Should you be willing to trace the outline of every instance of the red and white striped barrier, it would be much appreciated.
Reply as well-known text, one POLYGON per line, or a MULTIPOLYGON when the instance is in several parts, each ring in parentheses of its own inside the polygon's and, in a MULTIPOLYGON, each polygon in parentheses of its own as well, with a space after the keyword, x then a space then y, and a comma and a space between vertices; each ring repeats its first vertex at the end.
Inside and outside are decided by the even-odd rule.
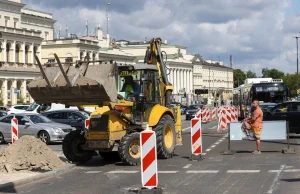
POLYGON ((217 119, 216 112, 216 108, 214 107, 212 107, 212 120, 216 120, 217 119))
POLYGON ((87 130, 90 124, 90 120, 88 119, 86 119, 85 122, 85 127, 87 130))
POLYGON ((201 108, 198 108, 196 112, 196 118, 200 118, 201 120, 201 113, 202 115, 201 110, 201 108))
POLYGON ((18 139, 18 121, 15 117, 11 119, 11 131, 12 139, 12 143, 15 143, 18 139))
POLYGON ((148 189, 151 189, 157 187, 158 183, 157 161, 157 156, 156 139, 156 135, 154 131, 150 130, 148 126, 147 125, 147 129, 141 132, 140 135, 141 158, 141 170, 142 186, 148 189))
POLYGON ((231 112, 231 122, 235 122, 236 120, 235 114, 235 110, 234 107, 232 107, 230 108, 231 112))
POLYGON ((194 155, 196 156, 202 153, 202 144, 201 127, 201 118, 195 118, 191 119, 191 145, 192 155, 194 155))
POLYGON ((210 122, 211 120, 211 116, 210 109, 208 108, 206 108, 207 112, 206 111, 207 122, 210 122))
POLYGON ((218 127, 217 131, 224 130, 222 131, 226 130, 227 126, 227 118, 226 111, 224 108, 221 112, 221 113, 219 118, 218 127))
POLYGON ((229 123, 231 122, 231 112, 230 108, 225 107, 227 108, 225 108, 226 112, 226 122, 229 123))

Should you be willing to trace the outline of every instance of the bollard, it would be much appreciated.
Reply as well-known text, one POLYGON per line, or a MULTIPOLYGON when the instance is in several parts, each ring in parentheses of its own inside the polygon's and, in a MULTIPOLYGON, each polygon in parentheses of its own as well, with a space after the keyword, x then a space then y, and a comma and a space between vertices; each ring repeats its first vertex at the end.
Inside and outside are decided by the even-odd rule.
POLYGON ((222 152, 221 151, 221 155, 234 155, 236 152, 237 151, 231 150, 230 139, 230 128, 229 126, 228 133, 228 149, 222 152))
POLYGON ((141 159, 141 169, 142 189, 137 192, 143 194, 148 193, 154 194, 159 194, 163 193, 161 188, 157 188, 158 182, 157 161, 156 135, 155 132, 151 130, 149 130, 148 124, 146 130, 145 130, 140 133, 140 137, 141 159))
POLYGON ((212 120, 217 120, 216 112, 216 108, 214 106, 212 109, 212 120))
POLYGON ((18 139, 18 121, 15 117, 11 119, 11 131, 12 139, 12 143, 15 143, 18 139))
POLYGON ((219 119, 218 126, 217 132, 218 130, 219 132, 221 128, 224 132, 226 130, 227 126, 226 114, 224 108, 221 112, 219 119))
POLYGON ((194 117, 196 118, 191 119, 191 149, 192 153, 189 159, 190 160, 194 160, 198 161, 203 160, 202 153, 202 143, 201 126, 201 118, 200 118, 194 117))

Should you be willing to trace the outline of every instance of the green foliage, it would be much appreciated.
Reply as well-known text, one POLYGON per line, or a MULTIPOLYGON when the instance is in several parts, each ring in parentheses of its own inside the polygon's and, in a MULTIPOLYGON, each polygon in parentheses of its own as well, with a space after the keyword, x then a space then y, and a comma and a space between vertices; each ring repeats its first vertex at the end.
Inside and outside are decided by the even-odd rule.
MULTIPOLYGON (((284 83, 286 83, 290 91, 290 96, 293 97, 297 96, 297 77, 296 73, 292 74, 286 74, 283 79, 284 81, 284 83)), ((300 83, 300 74, 298 77, 300 83)))
POLYGON ((239 69, 234 69, 233 74, 234 84, 234 88, 240 86, 238 85, 244 84, 244 82, 246 78, 246 76, 244 72, 239 69))
POLYGON ((246 77, 249 78, 257 78, 256 73, 253 72, 249 70, 248 72, 247 70, 246 77))
POLYGON ((285 75, 285 73, 273 68, 274 69, 263 68, 262 71, 263 78, 268 78, 279 79, 283 79, 285 75))

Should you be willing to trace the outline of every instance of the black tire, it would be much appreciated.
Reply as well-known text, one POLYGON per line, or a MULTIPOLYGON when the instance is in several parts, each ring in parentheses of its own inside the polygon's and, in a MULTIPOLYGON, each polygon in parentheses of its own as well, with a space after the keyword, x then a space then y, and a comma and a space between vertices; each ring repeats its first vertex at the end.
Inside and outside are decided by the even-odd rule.
POLYGON ((175 124, 173 118, 169 115, 164 115, 160 120, 158 124, 152 130, 156 132, 157 144, 157 155, 158 159, 165 159, 172 158, 174 153, 176 142, 176 135, 175 124), (172 144, 169 148, 167 147, 165 142, 164 133, 168 126, 172 128, 173 135, 173 139, 172 144))
POLYGON ((38 138, 43 142, 47 144, 51 143, 50 142, 50 136, 48 132, 46 131, 40 131, 38 134, 38 138))
POLYGON ((5 143, 5 139, 2 133, 0 131, 0 144, 4 144, 5 143))
POLYGON ((113 152, 99 152, 99 155, 105 160, 111 161, 120 160, 119 153, 115 151, 113 152))
POLYGON ((122 162, 131 166, 135 166, 140 165, 141 150, 139 145, 140 145, 140 133, 138 132, 133 132, 135 133, 126 134, 121 140, 119 145, 118 150, 119 155, 122 162), (133 143, 139 144, 138 145, 139 146, 135 146, 130 150, 130 146, 133 143), (134 154, 132 156, 130 152, 131 150, 133 154, 134 152, 136 156, 137 157, 133 157, 134 154), (137 149, 139 150, 136 150, 137 149))
POLYGON ((76 131, 72 131, 66 135, 62 143, 62 149, 64 154, 68 160, 74 163, 84 163, 90 160, 94 155, 94 152, 96 151, 84 150, 80 149, 79 145, 85 144, 86 140, 82 134, 81 136, 81 131, 77 130, 76 131))

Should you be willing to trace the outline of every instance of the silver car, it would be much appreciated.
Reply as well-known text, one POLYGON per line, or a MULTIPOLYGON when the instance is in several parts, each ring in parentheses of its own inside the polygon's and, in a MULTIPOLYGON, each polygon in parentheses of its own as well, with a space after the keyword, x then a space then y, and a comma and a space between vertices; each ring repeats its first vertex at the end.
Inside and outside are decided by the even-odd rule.
POLYGON ((46 117, 39 114, 33 113, 16 113, 18 114, 4 116, 0 118, 0 143, 11 142, 11 120, 14 116, 18 120, 18 124, 19 138, 25 135, 29 135, 37 137, 47 144, 51 142, 61 142, 68 133, 76 129, 67 124, 56 123, 52 121, 46 117))

